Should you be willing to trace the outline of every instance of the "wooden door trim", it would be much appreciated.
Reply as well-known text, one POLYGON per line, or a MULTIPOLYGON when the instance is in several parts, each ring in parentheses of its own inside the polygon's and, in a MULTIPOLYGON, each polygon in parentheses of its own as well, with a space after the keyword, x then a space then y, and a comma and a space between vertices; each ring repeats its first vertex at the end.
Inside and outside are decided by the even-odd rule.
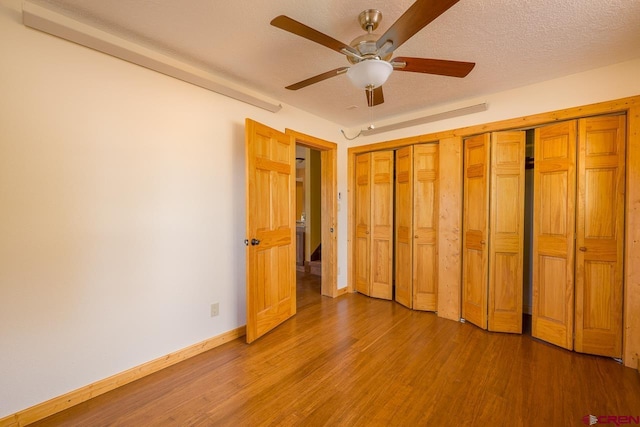
POLYGON ((462 213, 463 197, 463 139, 459 137, 452 137, 439 140, 439 200, 438 237, 438 285, 437 316, 456 321, 460 320, 461 316, 462 268, 462 247, 461 243, 463 238, 462 229, 463 217, 462 213), (446 179, 442 179, 446 170, 446 179))
POLYGON ((338 233, 337 222, 337 144, 287 128, 284 133, 294 138, 296 145, 321 151, 321 166, 322 210, 323 214, 321 220, 321 243, 323 250, 321 294, 327 296, 336 297, 346 292, 346 288, 337 289, 337 237, 338 233), (331 251, 325 251, 326 247, 331 247, 331 251))
MULTIPOLYGON (((623 340, 623 361, 626 366, 636 369, 640 372, 640 102, 627 111, 626 172, 625 219, 624 277, 623 340)), ((636 97, 639 101, 640 96, 636 97)))

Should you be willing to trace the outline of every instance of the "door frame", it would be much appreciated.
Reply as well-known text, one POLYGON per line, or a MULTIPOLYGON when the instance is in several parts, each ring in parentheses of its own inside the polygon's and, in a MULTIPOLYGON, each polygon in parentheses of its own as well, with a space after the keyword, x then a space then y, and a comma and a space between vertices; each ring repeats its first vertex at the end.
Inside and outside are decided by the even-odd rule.
POLYGON ((308 135, 286 128, 284 133, 294 138, 296 145, 320 151, 321 157, 321 204, 322 208, 321 223, 322 266, 321 287, 322 296, 336 297, 345 292, 345 288, 340 292, 337 287, 337 199, 337 144, 308 135))

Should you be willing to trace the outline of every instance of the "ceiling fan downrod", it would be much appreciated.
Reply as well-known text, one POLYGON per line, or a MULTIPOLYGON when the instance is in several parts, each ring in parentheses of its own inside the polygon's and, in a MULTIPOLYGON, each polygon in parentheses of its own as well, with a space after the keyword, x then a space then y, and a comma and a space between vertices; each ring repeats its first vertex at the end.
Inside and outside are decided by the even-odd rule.
POLYGON ((379 24, 382 19, 382 13, 375 9, 367 9, 359 14, 358 21, 362 29, 370 33, 376 30, 379 24))

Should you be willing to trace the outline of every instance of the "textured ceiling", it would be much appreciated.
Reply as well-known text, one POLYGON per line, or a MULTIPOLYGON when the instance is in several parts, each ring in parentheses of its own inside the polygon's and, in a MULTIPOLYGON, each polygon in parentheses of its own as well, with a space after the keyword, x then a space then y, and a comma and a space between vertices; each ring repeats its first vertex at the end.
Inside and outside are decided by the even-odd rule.
POLYGON ((476 63, 474 70, 464 79, 395 71, 384 86, 385 103, 371 109, 367 107, 364 92, 351 86, 346 76, 342 75, 296 91, 285 90, 285 86, 332 69, 349 65, 344 56, 327 48, 269 25, 274 16, 284 14, 347 44, 362 33, 356 18, 362 10, 374 8, 382 12, 384 18, 376 33, 381 34, 412 4, 413 0, 382 1, 378 0, 284 0, 262 1, 238 0, 29 0, 82 22, 174 57, 263 93, 271 98, 307 111, 344 126, 352 127, 387 118, 575 73, 640 57, 640 0, 462 0, 402 45, 393 55, 456 60, 476 63))

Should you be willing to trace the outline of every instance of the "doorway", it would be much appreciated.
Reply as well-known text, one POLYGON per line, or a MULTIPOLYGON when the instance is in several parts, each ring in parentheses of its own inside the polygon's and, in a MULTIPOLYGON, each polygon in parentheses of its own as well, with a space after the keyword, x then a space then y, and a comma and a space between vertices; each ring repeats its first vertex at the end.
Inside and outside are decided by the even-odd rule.
POLYGON ((296 144, 296 271, 311 275, 321 277, 322 251, 322 216, 321 193, 321 156, 320 151, 296 144))
MULTIPOLYGON (((305 168, 305 181, 309 181, 309 192, 303 184, 305 203, 303 209, 300 213, 296 212, 296 226, 303 226, 305 239, 304 246, 306 251, 300 255, 307 263, 299 266, 306 268, 311 272, 311 268, 315 268, 314 272, 321 278, 321 295, 333 297, 338 296, 337 283, 337 228, 336 224, 337 214, 337 144, 287 129, 285 133, 295 138, 296 148, 296 153, 306 150, 309 154, 300 164, 308 163, 310 169, 305 168), (304 221, 301 219, 304 212, 304 221)), ((296 198, 298 193, 298 179, 296 174, 296 198)))
POLYGON ((306 146, 320 150, 323 167, 321 169, 321 202, 324 214, 322 218, 322 243, 326 262, 322 266, 322 294, 333 297, 338 296, 336 270, 336 227, 335 223, 337 210, 336 144, 286 129, 284 133, 247 118, 245 122, 246 178, 246 202, 247 212, 245 237, 247 274, 246 288, 247 315, 246 339, 249 344, 296 314, 296 305, 295 202, 296 197, 295 172, 295 146, 300 142, 306 146))
POLYGON ((296 145, 296 281, 297 307, 298 311, 309 304, 316 303, 321 296, 321 276, 322 252, 321 231, 322 227, 321 190, 321 160, 320 151, 300 145, 296 145))

